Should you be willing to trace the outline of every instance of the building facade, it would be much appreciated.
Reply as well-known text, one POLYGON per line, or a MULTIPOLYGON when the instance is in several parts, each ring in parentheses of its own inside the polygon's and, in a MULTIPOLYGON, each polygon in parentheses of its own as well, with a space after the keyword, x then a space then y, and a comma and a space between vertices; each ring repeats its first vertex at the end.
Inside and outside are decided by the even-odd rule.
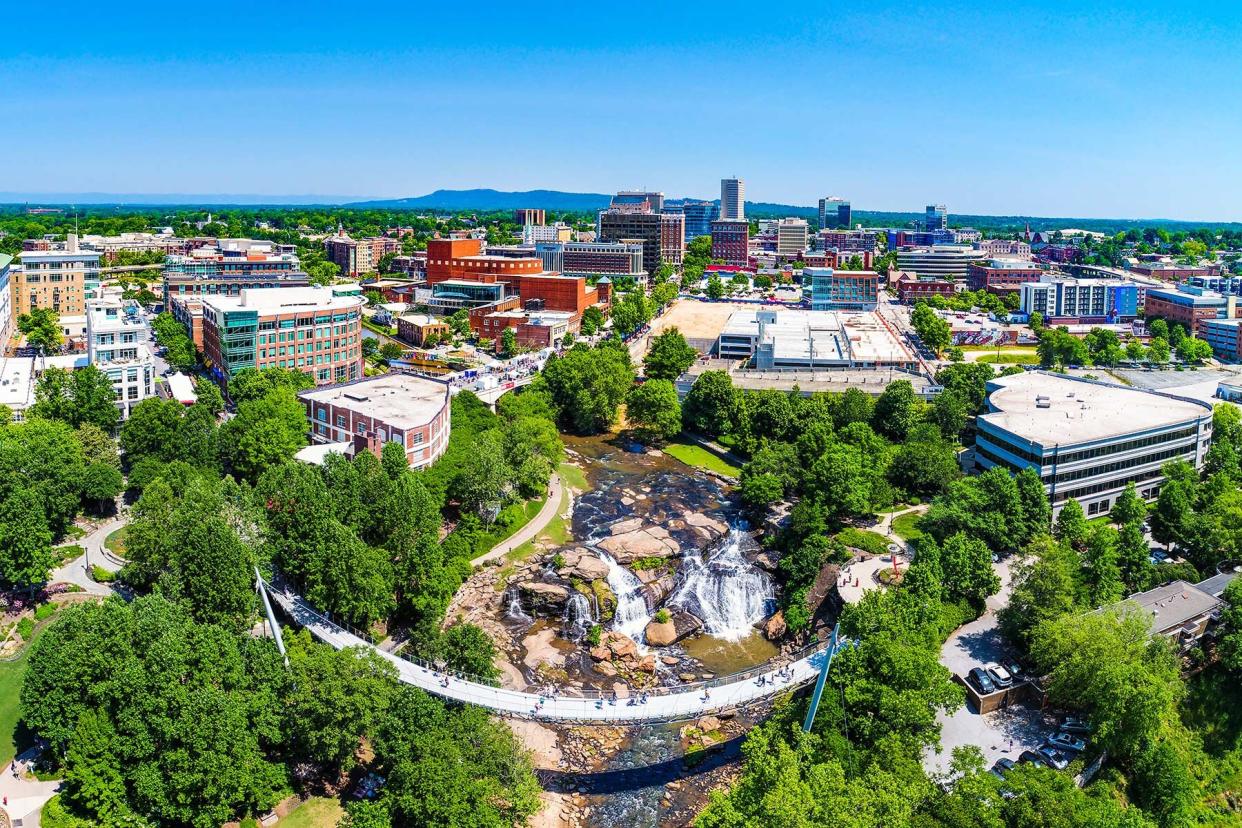
POLYGON ((661 213, 660 218, 660 253, 661 263, 678 265, 682 264, 685 248, 685 222, 684 215, 675 213, 661 213))
POLYGON ((1020 288, 1020 311, 1026 314, 1039 312, 1047 324, 1104 322, 1111 323, 1130 321, 1138 315, 1138 285, 1119 280, 1052 278, 1045 277, 1042 281, 1023 283, 1020 288))
POLYGON ((743 220, 720 219, 712 222, 711 237, 712 241, 711 254, 713 259, 722 259, 726 265, 745 267, 749 262, 749 223, 743 220))
MULTIPOLYGON (((10 284, 10 269, 13 257, 6 254, 0 253, 0 348, 7 348, 9 341, 14 329, 15 317, 13 313, 12 292, 10 284)), ((1 358, 4 351, 0 351, 1 358)))
POLYGON ((986 256, 1007 258, 1030 259, 1032 255, 1030 245, 1023 241, 999 239, 987 239, 974 242, 973 247, 986 256))
POLYGON ((384 236, 354 239, 341 232, 324 240, 325 254, 327 259, 340 267, 341 275, 346 278, 355 278, 378 271, 380 260, 387 253, 401 253, 401 244, 399 239, 384 236))
POLYGON ((720 209, 718 204, 708 201, 685 201, 680 208, 680 212, 685 218, 685 237, 687 241, 704 236, 711 236, 711 223, 720 217, 720 209))
POLYGON ((947 245, 938 245, 927 248, 899 249, 896 253, 897 265, 900 270, 914 273, 919 276, 964 280, 970 263, 979 261, 982 257, 979 253, 966 246, 947 245))
POLYGON ((1198 333, 1212 348, 1214 354, 1218 359, 1236 362, 1242 359, 1242 319, 1217 319, 1213 318, 1200 321, 1198 333))
POLYGON ((1042 272, 1038 266, 1026 261, 1014 259, 991 259, 983 262, 972 262, 967 265, 967 287, 973 291, 983 290, 996 295, 1004 295, 1018 292, 1022 284, 1037 280, 1042 272))
POLYGON ((855 271, 808 267, 803 269, 803 288, 809 288, 811 311, 843 310, 860 311, 872 311, 876 309, 878 300, 879 276, 876 272, 868 270, 855 271))
POLYGON ((299 370, 312 376, 318 386, 361 379, 363 365, 361 343, 361 309, 366 300, 356 296, 338 296, 328 286, 278 289, 246 289, 236 296, 212 296, 203 298, 203 350, 214 378, 224 383, 240 369, 275 367, 299 370))
POLYGON ((819 198, 818 207, 818 214, 819 226, 820 230, 831 229, 849 229, 852 225, 852 214, 850 202, 838 197, 819 198))
POLYGON ((1001 466, 1015 473, 1030 467, 1039 473, 1055 512, 1070 499, 1077 500, 1089 517, 1107 513, 1127 484, 1133 482, 1142 498, 1155 499, 1164 481, 1161 466, 1171 460, 1181 459, 1200 469, 1211 442, 1212 408, 1203 402, 1130 387, 1038 371, 1031 371, 988 381, 987 411, 977 419, 976 462, 983 467, 1001 466))
POLYGON ((84 314, 89 287, 99 283, 99 253, 79 251, 76 237, 71 234, 65 250, 25 251, 20 255, 20 265, 10 266, 10 281, 12 296, 12 311, 15 317, 29 313, 34 309, 50 309, 62 316, 79 316, 84 314))
POLYGON ((1181 324, 1188 332, 1196 333, 1201 331, 1201 323, 1211 319, 1235 318, 1236 298, 1188 286, 1178 289, 1149 288, 1146 292, 1145 313, 1147 318, 1162 318, 1171 323, 1181 324))
POLYGON ((514 222, 520 226, 531 225, 546 225, 546 213, 544 209, 534 208, 519 208, 514 211, 514 222))
POLYGON ((925 209, 924 229, 928 231, 947 230, 948 221, 947 207, 942 204, 938 205, 927 205, 925 209))
POLYGON ((876 251, 878 234, 874 231, 829 229, 820 231, 817 235, 818 247, 822 250, 836 250, 840 252, 860 253, 867 252, 873 253, 876 251))
POLYGON ((744 204, 745 200, 745 189, 744 180, 737 178, 721 179, 721 191, 719 216, 721 220, 745 220, 744 204))
POLYGON ((593 276, 629 277, 641 282, 647 277, 643 264, 643 245, 639 243, 568 242, 564 243, 537 243, 534 248, 542 263, 544 270, 562 273, 563 275, 588 277, 593 276))
POLYGON ((644 212, 610 208, 599 213, 599 239, 606 242, 619 243, 638 243, 642 245, 644 269, 649 276, 654 275, 661 263, 664 250, 665 228, 661 214, 648 211, 644 212))
POLYGON ((451 427, 450 409, 451 389, 447 384, 428 378, 394 372, 321 389, 303 391, 299 395, 311 424, 312 441, 316 443, 352 443, 353 451, 368 450, 380 457, 385 444, 396 443, 404 448, 408 465, 414 468, 425 468, 441 456, 447 448, 451 427))
POLYGON ((298 257, 291 253, 275 253, 249 250, 235 251, 216 246, 195 248, 189 254, 169 256, 164 263, 163 300, 167 305, 175 298, 191 298, 218 295, 237 295, 244 289, 307 287, 310 277, 302 270, 298 257))
POLYGON ((112 383, 122 416, 127 418, 135 405, 154 394, 155 362, 150 346, 150 329, 137 302, 124 302, 117 298, 90 300, 86 310, 86 335, 90 363, 108 376, 112 383))
POLYGON ((913 274, 898 272, 896 276, 890 272, 890 285, 896 292, 899 302, 906 304, 914 304, 921 300, 927 300, 934 296, 951 297, 957 292, 958 283, 953 280, 930 277, 920 277, 913 274))
POLYGON ((776 252, 778 256, 793 257, 805 250, 808 246, 809 227, 805 220, 797 218, 786 218, 779 221, 776 227, 776 252))

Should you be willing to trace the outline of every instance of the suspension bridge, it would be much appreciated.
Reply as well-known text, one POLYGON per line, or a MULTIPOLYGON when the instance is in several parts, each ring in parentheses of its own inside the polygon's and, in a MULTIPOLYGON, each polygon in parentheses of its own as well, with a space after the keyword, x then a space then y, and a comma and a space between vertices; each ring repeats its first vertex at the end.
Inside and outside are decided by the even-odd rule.
POLYGON ((780 663, 769 662, 750 670, 696 683, 632 691, 628 698, 593 689, 541 688, 510 689, 496 686, 480 678, 464 675, 408 656, 390 653, 375 646, 368 638, 333 621, 310 606, 303 597, 284 586, 276 586, 259 576, 256 583, 279 648, 284 651, 272 604, 279 607, 290 620, 310 632, 317 639, 337 649, 367 647, 395 666, 399 680, 442 698, 486 708, 502 715, 543 721, 588 724, 634 724, 685 721, 746 706, 815 682, 816 686, 805 725, 809 730, 834 655, 848 643, 833 633, 830 640, 813 645, 780 663))

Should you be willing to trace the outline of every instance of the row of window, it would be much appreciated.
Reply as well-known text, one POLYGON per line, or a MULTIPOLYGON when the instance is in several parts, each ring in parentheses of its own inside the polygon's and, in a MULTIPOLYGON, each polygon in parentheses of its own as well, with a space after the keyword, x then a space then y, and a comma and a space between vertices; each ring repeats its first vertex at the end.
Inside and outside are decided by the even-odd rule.
POLYGON ((1044 466, 1069 464, 1080 461, 1186 439, 1198 435, 1198 427, 1193 427, 1082 450, 1060 452, 1054 455, 1037 454, 1024 447, 1017 446, 1004 439, 1004 437, 985 427, 982 432, 1002 449, 1018 457, 1044 466))
POLYGON ((329 337, 352 333, 358 329, 354 326, 344 324, 316 328, 312 330, 306 330, 300 329, 296 331, 281 332, 277 334, 268 334, 260 333, 258 337, 258 344, 262 345, 300 341, 318 338, 325 339, 329 337))
MULTIPOLYGON (((302 367, 313 364, 325 364, 346 361, 346 351, 339 351, 334 354, 316 354, 312 363, 310 355, 297 358, 297 366, 302 367)), ((292 356, 292 354, 285 354, 285 348, 280 348, 278 354, 276 349, 260 349, 258 358, 265 359, 286 356, 292 356)), ((281 367, 284 367, 285 360, 281 360, 281 367)), ((292 358, 288 362, 293 363, 292 358)))
MULTIPOLYGON (((1058 474, 1054 478, 1053 474, 1044 474, 1041 479, 1045 485, 1056 486, 1105 474, 1110 474, 1143 465, 1179 458, 1194 462, 1194 444, 1187 446, 1175 447, 1158 452, 1111 463, 1104 464, 1058 474)), ((1019 471, 1020 469, 988 450, 982 445, 977 445, 976 450, 979 454, 994 463, 1019 471)))

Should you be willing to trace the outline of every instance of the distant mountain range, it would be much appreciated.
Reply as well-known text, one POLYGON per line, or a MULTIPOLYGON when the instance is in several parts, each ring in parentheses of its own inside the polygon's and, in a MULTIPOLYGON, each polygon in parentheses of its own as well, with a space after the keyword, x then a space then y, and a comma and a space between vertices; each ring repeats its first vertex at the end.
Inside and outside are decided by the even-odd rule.
POLYGON ((270 206, 313 205, 336 206, 360 199, 358 195, 321 195, 307 194, 297 195, 166 193, 115 193, 97 192, 63 193, 0 191, 0 204, 65 205, 184 206, 270 206))
POLYGON ((451 210, 509 210, 521 208, 539 208, 558 211, 588 211, 602 209, 608 206, 612 197, 608 194, 592 193, 574 193, 551 190, 535 190, 519 192, 509 192, 490 189, 448 190, 441 189, 426 195, 406 198, 364 201, 351 203, 344 206, 359 208, 399 209, 428 208, 451 210))

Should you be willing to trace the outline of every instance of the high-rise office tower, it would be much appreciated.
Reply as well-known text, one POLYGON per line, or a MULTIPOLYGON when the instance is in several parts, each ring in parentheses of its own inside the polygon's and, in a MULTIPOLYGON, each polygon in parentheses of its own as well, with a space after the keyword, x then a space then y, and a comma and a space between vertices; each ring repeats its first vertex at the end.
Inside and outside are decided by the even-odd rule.
POLYGON ((744 220, 744 180, 735 178, 721 180, 721 195, 720 218, 726 220, 744 220))
POLYGON ((852 215, 850 202, 839 197, 820 198, 818 205, 819 221, 819 229, 849 229, 852 224, 852 215))
POLYGON ((930 231, 947 229, 947 207, 942 204, 940 205, 927 205, 925 209, 925 229, 930 231))
POLYGON ((633 209, 646 209, 656 213, 662 212, 664 208, 664 192, 634 190, 630 191, 620 191, 611 199, 610 208, 633 209))

